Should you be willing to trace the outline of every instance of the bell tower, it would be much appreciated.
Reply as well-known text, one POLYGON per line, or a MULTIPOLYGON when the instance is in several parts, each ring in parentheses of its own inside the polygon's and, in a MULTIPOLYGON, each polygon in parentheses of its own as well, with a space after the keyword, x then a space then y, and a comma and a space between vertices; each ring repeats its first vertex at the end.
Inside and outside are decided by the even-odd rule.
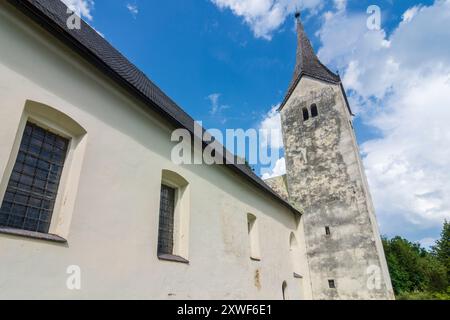
POLYGON ((332 72, 319 61, 306 34, 298 13, 297 14, 298 45, 294 75, 286 96, 280 108, 287 169, 286 183, 290 201, 304 209, 303 220, 313 299, 394 299, 393 291, 373 205, 352 124, 352 113, 340 77, 332 72))

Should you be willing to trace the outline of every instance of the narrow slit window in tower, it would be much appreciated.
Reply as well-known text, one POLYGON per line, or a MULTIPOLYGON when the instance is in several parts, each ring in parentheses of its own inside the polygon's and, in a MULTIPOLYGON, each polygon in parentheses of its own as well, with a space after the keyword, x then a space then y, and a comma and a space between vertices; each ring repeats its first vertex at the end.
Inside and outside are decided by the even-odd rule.
POLYGON ((332 289, 336 289, 336 285, 335 280, 330 280, 328 281, 329 285, 329 288, 332 289))
POLYGON ((319 115, 318 110, 318 108, 316 104, 312 104, 311 107, 311 117, 314 118, 318 116, 319 115))
POLYGON ((309 120, 309 112, 307 108, 303 108, 303 120, 305 121, 309 120))

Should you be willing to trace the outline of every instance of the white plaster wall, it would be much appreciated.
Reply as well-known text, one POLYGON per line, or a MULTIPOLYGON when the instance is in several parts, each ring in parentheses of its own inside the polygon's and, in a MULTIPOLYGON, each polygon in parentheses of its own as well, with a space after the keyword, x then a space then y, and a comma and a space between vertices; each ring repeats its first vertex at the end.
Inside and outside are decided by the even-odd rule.
POLYGON ((298 227, 293 213, 228 169, 218 166, 174 166, 170 160, 170 126, 97 72, 78 57, 16 12, 12 7, 2 2, 0 10, 0 180, 8 179, 5 172, 26 100, 33 100, 60 110, 78 122, 87 132, 88 136, 78 190, 69 231, 67 246, 0 234, 0 299, 89 299, 96 298, 119 299, 242 299, 282 299, 282 281, 287 281, 290 298, 300 298, 301 287, 294 277, 289 249, 289 235, 298 227), (161 173, 163 169, 176 171, 190 183, 190 220, 189 265, 159 261, 156 254, 161 173), (247 216, 249 212, 258 217, 262 261, 250 261, 250 250, 247 229, 247 216), (82 290, 71 291, 66 288, 66 268, 71 265, 81 266, 82 290), (259 280, 255 279, 258 270, 259 280))

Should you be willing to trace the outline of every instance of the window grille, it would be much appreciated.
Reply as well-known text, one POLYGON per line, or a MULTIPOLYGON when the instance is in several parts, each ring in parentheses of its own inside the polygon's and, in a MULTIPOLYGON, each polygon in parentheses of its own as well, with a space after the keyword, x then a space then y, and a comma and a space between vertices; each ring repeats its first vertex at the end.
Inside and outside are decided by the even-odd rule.
POLYGON ((61 176, 69 144, 69 140, 57 135, 34 124, 28 122, 24 132, 18 154, 7 188, 0 210, 0 226, 42 233, 48 233, 56 199, 61 176))
POLYGON ((158 249, 158 254, 173 254, 174 240, 174 222, 175 200, 176 190, 168 186, 162 185, 161 187, 160 210, 159 226, 158 249))

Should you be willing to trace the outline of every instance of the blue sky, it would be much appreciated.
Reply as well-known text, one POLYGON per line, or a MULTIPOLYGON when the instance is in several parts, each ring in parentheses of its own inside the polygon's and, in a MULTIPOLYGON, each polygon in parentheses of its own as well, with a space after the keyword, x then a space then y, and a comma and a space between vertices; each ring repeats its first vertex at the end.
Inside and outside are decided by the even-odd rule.
MULTIPOLYGON (((271 108, 282 100, 291 78, 295 60, 296 41, 293 15, 287 16, 283 24, 274 33, 271 41, 254 37, 251 29, 237 16, 229 10, 221 10, 209 0, 188 0, 148 1, 96 0, 92 12, 93 20, 91 24, 128 58, 140 68, 167 93, 196 119, 202 120, 206 127, 223 128, 229 127, 244 128, 254 127, 271 108), (220 94, 219 103, 228 107, 221 114, 210 115, 211 103, 207 97, 215 93, 220 94), (128 3, 137 6, 138 13, 134 15, 127 9, 128 3)), ((398 24, 404 11, 415 1, 397 1, 396 5, 382 5, 389 10, 383 11, 384 25, 389 31, 398 24)), ((320 17, 311 17, 304 23, 316 49, 320 47, 320 43, 315 34, 321 23, 320 17)), ((353 1, 348 9, 353 11, 364 12, 373 1, 353 1)), ((362 142, 367 138, 367 128, 359 127, 358 136, 362 142)), ((330 9, 333 4, 330 0, 323 10, 330 9)), ((379 1, 379 3, 388 3, 392 1, 379 1)))
MULTIPOLYGON (((277 115, 271 111, 283 98, 291 78, 295 61, 296 39, 293 14, 297 8, 301 8, 304 24, 316 50, 324 63, 341 74, 353 108, 356 112, 355 126, 382 231, 387 236, 400 235, 427 245, 437 238, 444 218, 450 219, 450 150, 450 130, 446 120, 450 118, 450 0, 391 0, 377 1, 335 0, 173 0, 159 1, 137 0, 62 0, 82 7, 83 15, 93 27, 142 70, 184 109, 209 129, 277 127, 277 115), (366 25, 367 9, 371 5, 377 5, 381 11, 381 30, 369 30, 366 25), (428 112, 431 103, 434 109, 428 112)), ((277 166, 264 173, 270 175, 283 174, 282 158, 277 166)))

